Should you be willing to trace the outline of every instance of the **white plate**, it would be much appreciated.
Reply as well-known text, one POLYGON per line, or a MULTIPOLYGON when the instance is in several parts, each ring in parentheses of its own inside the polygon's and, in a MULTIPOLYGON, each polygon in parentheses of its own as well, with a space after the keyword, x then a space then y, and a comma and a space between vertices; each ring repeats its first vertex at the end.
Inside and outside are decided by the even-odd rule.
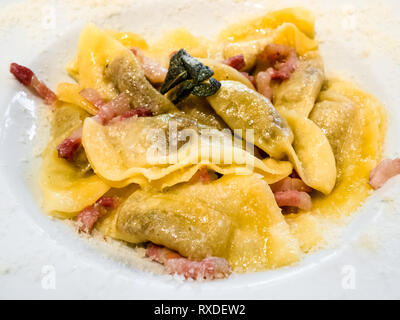
POLYGON ((98 251, 91 242, 79 238, 65 223, 45 217, 36 202, 38 190, 32 190, 42 147, 38 141, 38 128, 42 128, 39 115, 45 108, 13 79, 8 72, 9 63, 14 61, 30 66, 53 88, 59 81, 67 79, 63 66, 75 55, 79 31, 86 22, 92 21, 103 27, 110 27, 134 31, 153 38, 168 29, 185 26, 194 33, 213 37, 223 26, 246 16, 289 5, 302 5, 314 10, 318 18, 317 30, 327 70, 352 78, 364 88, 378 97, 387 107, 390 117, 386 156, 399 156, 400 96, 400 22, 398 1, 333 1, 280 1, 278 6, 275 1, 176 1, 129 1, 111 1, 74 0, 66 1, 36 0, 15 2, 3 0, 0 6, 0 75, 0 173, 0 298, 178 298, 190 299, 215 298, 273 299, 282 298, 400 298, 400 190, 400 178, 394 179, 370 198, 354 217, 334 247, 309 255, 297 265, 274 271, 234 276, 227 280, 208 283, 179 282, 170 277, 153 275, 120 263, 105 252, 106 244, 98 251), (28 2, 28 6, 18 7, 21 2, 28 2))

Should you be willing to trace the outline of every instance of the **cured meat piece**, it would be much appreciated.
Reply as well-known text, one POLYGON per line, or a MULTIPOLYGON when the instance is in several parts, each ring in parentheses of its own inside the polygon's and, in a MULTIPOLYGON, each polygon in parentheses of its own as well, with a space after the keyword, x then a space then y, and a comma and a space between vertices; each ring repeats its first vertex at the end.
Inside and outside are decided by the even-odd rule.
POLYGON ((130 98, 126 93, 121 93, 119 96, 103 105, 100 107, 98 112, 94 118, 104 125, 114 118, 123 114, 130 111, 130 98))
POLYGON ((15 77, 18 81, 27 87, 31 88, 44 100, 45 104, 50 105, 54 104, 57 100, 56 94, 52 91, 42 82, 37 78, 33 71, 28 68, 15 63, 10 64, 10 71, 15 77))
POLYGON ((207 167, 206 166, 202 166, 191 179, 190 181, 193 183, 202 182, 200 183, 207 184, 217 179, 218 178, 216 174, 215 173, 211 173, 209 172, 207 167))
POLYGON ((176 274, 184 276, 186 279, 201 280, 209 280, 226 278, 231 273, 231 269, 228 263, 224 258, 214 257, 208 257, 200 261, 194 261, 183 257, 177 253, 164 247, 155 245, 151 243, 147 246, 146 255, 152 260, 160 263, 165 266, 165 271, 171 275, 176 274))
POLYGON ((80 127, 80 128, 74 131, 70 136, 65 139, 57 146, 58 156, 69 161, 72 161, 81 145, 82 139, 82 127, 80 127))
POLYGON ((145 56, 142 51, 135 47, 130 50, 135 54, 135 55, 139 62, 144 72, 146 78, 153 84, 160 84, 164 82, 167 74, 168 70, 160 66, 158 63, 151 59, 145 56))
POLYGON ((152 260, 159 263, 164 264, 170 259, 177 259, 182 258, 182 256, 176 252, 166 248, 165 247, 156 245, 152 243, 149 243, 146 249, 146 256, 150 258, 152 260))
POLYGON ((182 275, 187 279, 200 280, 207 280, 222 279, 227 277, 231 272, 230 266, 226 260, 222 258, 213 257, 206 258, 199 262, 190 260, 185 258, 175 259, 169 259, 165 265, 165 269, 167 273, 171 274, 175 274, 182 275))
POLYGON ((99 109, 104 105, 106 104, 106 101, 105 101, 97 90, 90 88, 86 88, 86 89, 81 90, 79 94, 99 109))
POLYGON ((312 207, 312 204, 310 195, 305 192, 304 192, 292 190, 290 191, 282 191, 274 193, 275 199, 279 207, 296 207, 305 211, 310 211, 312 207))
POLYGON ((246 65, 244 57, 242 54, 240 54, 227 59, 224 62, 224 64, 228 65, 233 68, 239 71, 243 69, 245 66, 246 65))
POLYGON ((270 68, 266 71, 260 72, 256 75, 255 80, 257 91, 266 97, 270 100, 272 100, 273 93, 270 85, 272 80, 271 75, 270 68))
POLYGON ((376 168, 371 171, 369 179, 369 183, 375 190, 381 188, 388 180, 397 175, 400 174, 400 158, 398 158, 393 160, 391 159, 386 159, 381 162, 376 168))
POLYGON ((132 109, 128 111, 121 115, 121 119, 125 119, 130 118, 134 116, 143 117, 149 117, 153 116, 153 112, 152 114, 151 110, 144 108, 135 108, 137 109, 132 109))
POLYGON ((130 109, 130 99, 128 95, 124 93, 120 94, 116 99, 107 102, 103 99, 97 90, 90 88, 86 88, 88 89, 83 89, 80 93, 80 95, 96 106, 99 110, 95 117, 98 121, 104 125, 110 121, 114 119, 120 120, 129 118, 135 116, 144 117, 148 117, 153 115, 151 110, 144 108, 140 108, 130 109))
POLYGON ((82 211, 78 215, 76 220, 79 232, 91 233, 93 229, 95 224, 99 219, 107 214, 108 210, 111 210, 117 207, 118 203, 118 199, 115 197, 102 197, 93 205, 86 208, 82 211))
POLYGON ((297 178, 286 177, 280 181, 277 182, 271 185, 270 186, 272 191, 274 192, 291 191, 295 190, 296 191, 307 192, 307 193, 312 191, 312 188, 311 188, 304 183, 301 179, 297 178))
POLYGON ((268 70, 271 75, 271 79, 276 80, 285 80, 289 79, 292 73, 296 70, 298 62, 298 57, 296 52, 294 48, 288 46, 275 44, 270 44, 265 47, 265 49, 258 55, 257 59, 259 62, 272 66, 268 70))
POLYGON ((256 86, 256 84, 255 77, 251 75, 247 72, 239 72, 244 76, 252 83, 255 88, 256 86))

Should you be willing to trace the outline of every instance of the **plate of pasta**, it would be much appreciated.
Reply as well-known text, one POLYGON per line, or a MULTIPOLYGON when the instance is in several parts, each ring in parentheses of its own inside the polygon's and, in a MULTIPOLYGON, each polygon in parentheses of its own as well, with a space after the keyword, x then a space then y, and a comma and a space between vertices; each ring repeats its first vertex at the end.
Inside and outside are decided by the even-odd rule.
MULTIPOLYGON (((351 77, 335 74, 325 62, 324 40, 315 32, 319 14, 310 8, 288 6, 266 10, 239 20, 230 20, 213 36, 199 34, 187 28, 172 29, 154 39, 130 25, 119 28, 105 26, 92 22, 76 27, 46 53, 48 57, 69 49, 67 63, 61 64, 55 59, 45 67, 42 56, 28 65, 14 59, 8 65, 13 98, 2 118, 0 145, 5 176, 13 193, 19 192, 21 174, 11 170, 16 154, 24 154, 29 164, 26 170, 31 177, 25 192, 37 208, 33 220, 59 242, 96 243, 107 248, 108 265, 113 265, 133 258, 134 262, 123 266, 126 278, 135 271, 134 278, 198 286, 238 286, 279 280, 282 274, 299 273, 302 269, 313 268, 335 251, 335 236, 339 232, 352 232, 355 223, 347 224, 362 211, 386 210, 378 197, 394 186, 400 173, 400 160, 396 155, 393 128, 397 115, 391 119, 393 106, 369 85, 365 88, 351 77), (21 127, 31 128, 22 144, 12 151, 15 137, 22 135, 21 127), (17 108, 26 110, 34 116, 22 120, 17 108), (51 81, 43 77, 42 69, 51 66, 51 81)), ((83 249, 95 257, 102 251, 91 247, 83 249)), ((346 74, 358 71, 350 68, 346 74)))

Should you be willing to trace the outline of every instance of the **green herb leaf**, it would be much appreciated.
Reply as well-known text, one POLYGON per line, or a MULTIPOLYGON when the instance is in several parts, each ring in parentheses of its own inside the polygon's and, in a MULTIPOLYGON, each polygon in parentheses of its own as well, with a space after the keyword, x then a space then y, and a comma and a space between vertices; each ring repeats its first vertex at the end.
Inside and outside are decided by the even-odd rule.
POLYGON ((163 95, 168 92, 179 85, 181 85, 170 96, 171 101, 176 104, 186 98, 192 93, 197 96, 201 96, 203 97, 215 94, 222 85, 215 79, 211 78, 214 74, 213 70, 188 54, 183 48, 171 57, 168 73, 160 91, 163 95), (203 84, 203 82, 209 79, 209 82, 203 84))
POLYGON ((208 83, 204 83, 197 85, 193 88, 192 94, 196 96, 202 97, 206 97, 214 95, 220 88, 221 87, 221 83, 215 79, 214 78, 210 78, 208 83))
POLYGON ((206 66, 196 59, 187 54, 188 55, 183 55, 181 59, 185 66, 186 71, 188 72, 191 77, 196 83, 200 83, 208 79, 215 74, 214 73, 208 66, 206 66))
POLYGON ((164 94, 182 82, 188 79, 189 75, 182 60, 182 56, 187 55, 186 50, 182 49, 172 56, 166 78, 160 90, 161 93, 164 94))
POLYGON ((192 80, 187 80, 182 83, 182 85, 172 94, 172 98, 171 101, 175 104, 176 104, 188 97, 192 92, 195 86, 195 85, 192 80))

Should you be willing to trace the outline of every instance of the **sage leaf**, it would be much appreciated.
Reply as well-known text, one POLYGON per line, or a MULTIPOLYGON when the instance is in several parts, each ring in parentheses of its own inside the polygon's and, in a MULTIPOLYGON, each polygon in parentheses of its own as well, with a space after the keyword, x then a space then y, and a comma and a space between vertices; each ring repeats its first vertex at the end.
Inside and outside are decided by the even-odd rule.
POLYGON ((166 78, 160 90, 161 93, 164 94, 182 82, 188 79, 189 75, 182 60, 183 55, 187 54, 185 50, 181 49, 171 57, 169 67, 166 78))
POLYGON ((211 78, 214 74, 213 70, 188 54, 185 49, 181 49, 171 57, 168 72, 166 78, 160 90, 161 94, 165 94, 173 89, 175 90, 168 96, 175 105, 186 98, 191 94, 202 97, 205 97, 213 95, 218 91, 221 85, 216 79, 211 78))
POLYGON ((189 55, 183 55, 182 58, 182 62, 184 63, 186 70, 190 75, 191 77, 196 83, 200 83, 208 79, 214 75, 214 72, 207 66, 206 66, 196 59, 192 57, 189 55))
POLYGON ((195 86, 193 89, 191 93, 196 96, 202 97, 206 97, 211 96, 217 93, 221 86, 221 83, 215 79, 214 78, 210 78, 208 83, 203 83, 195 86))
POLYGON ((195 86, 195 85, 192 80, 187 80, 182 83, 182 85, 172 94, 172 98, 171 101, 175 104, 176 104, 188 97, 192 92, 195 86))

